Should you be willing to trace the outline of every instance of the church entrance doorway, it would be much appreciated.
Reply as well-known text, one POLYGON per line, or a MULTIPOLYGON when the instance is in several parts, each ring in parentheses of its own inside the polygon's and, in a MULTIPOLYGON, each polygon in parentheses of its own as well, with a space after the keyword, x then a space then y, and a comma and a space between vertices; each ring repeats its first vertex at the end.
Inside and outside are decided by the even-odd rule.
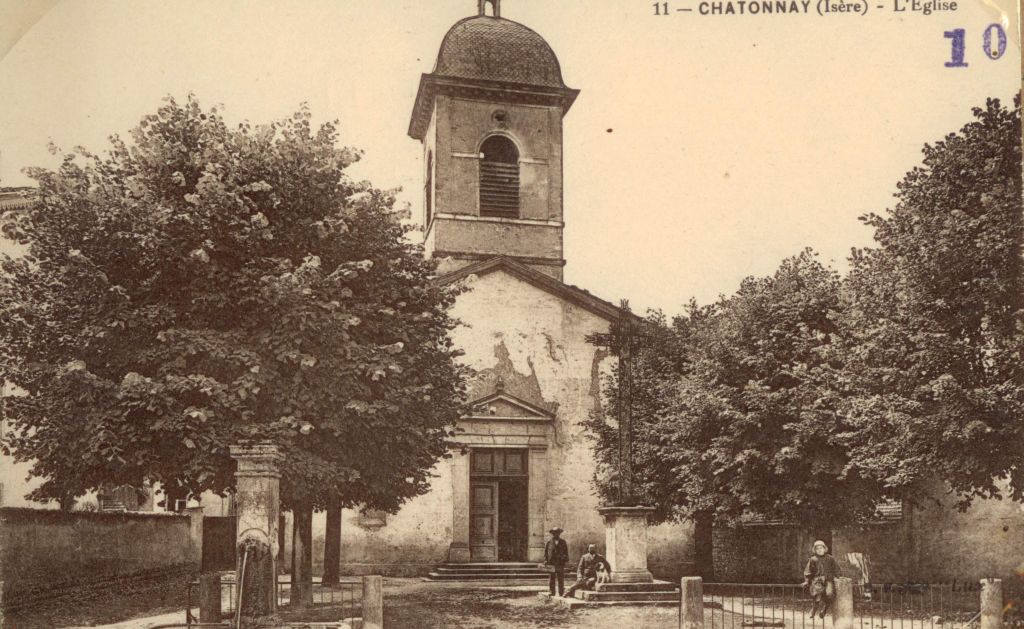
POLYGON ((470 555, 472 561, 526 561, 528 532, 528 449, 488 449, 478 448, 471 451, 470 498, 470 555))

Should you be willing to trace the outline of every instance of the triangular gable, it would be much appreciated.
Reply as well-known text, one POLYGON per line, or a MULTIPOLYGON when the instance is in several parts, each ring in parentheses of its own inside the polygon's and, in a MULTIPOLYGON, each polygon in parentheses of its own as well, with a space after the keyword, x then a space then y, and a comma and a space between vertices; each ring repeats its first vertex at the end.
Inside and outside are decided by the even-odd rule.
POLYGON ((549 421, 554 419, 553 414, 520 398, 511 395, 500 389, 491 394, 471 402, 470 406, 472 410, 470 417, 478 419, 507 419, 541 421, 549 421))
POLYGON ((583 289, 562 282, 505 256, 496 257, 474 263, 439 277, 436 281, 442 285, 453 283, 471 275, 481 276, 500 270, 551 294, 583 308, 611 322, 630 316, 639 323, 641 319, 631 312, 595 296, 583 289))

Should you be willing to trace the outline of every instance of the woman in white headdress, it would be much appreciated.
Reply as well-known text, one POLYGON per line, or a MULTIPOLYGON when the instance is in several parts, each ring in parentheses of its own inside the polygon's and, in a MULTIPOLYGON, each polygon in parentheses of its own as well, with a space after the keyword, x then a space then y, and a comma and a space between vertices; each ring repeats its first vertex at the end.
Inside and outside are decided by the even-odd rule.
POLYGON ((813 600, 811 615, 819 614, 823 619, 835 596, 835 579, 838 574, 838 564, 829 552, 828 546, 821 540, 817 540, 813 545, 813 553, 806 565, 804 573, 804 586, 809 592, 813 600))

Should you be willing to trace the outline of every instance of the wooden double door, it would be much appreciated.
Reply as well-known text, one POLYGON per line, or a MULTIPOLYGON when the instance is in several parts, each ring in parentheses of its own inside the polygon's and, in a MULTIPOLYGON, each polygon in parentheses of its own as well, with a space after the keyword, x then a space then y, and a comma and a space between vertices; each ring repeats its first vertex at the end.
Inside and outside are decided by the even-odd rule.
POLYGON ((528 530, 528 490, 527 449, 474 449, 471 454, 470 497, 470 556, 473 561, 526 561, 528 530))

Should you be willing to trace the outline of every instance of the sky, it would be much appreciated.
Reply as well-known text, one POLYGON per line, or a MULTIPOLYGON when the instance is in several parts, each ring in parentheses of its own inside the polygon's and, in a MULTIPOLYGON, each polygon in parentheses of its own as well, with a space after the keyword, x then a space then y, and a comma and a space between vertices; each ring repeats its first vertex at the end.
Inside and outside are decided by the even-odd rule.
MULTIPOLYGON (((565 83, 582 92, 564 121, 565 279, 611 301, 628 298, 636 312, 653 307, 675 314, 693 296, 703 304, 736 290, 743 276, 771 274, 782 259, 810 246, 828 263, 843 271, 851 247, 870 245, 871 233, 856 217, 889 208, 897 181, 921 159, 921 146, 961 127, 990 95, 1009 101, 1022 84, 1016 9, 1005 0, 959 0, 956 12, 892 11, 893 0, 871 0, 867 14, 811 14, 702 16, 697 0, 669 1, 670 15, 656 16, 648 0, 502 0, 502 16, 526 24, 546 38, 559 58, 565 83), (1004 57, 991 61, 982 52, 984 30, 1002 21, 1009 38, 1004 57), (967 67, 949 68, 952 41, 943 33, 963 28, 967 67)), ((339 119, 342 142, 366 151, 352 175, 385 188, 400 187, 415 216, 422 212, 422 148, 406 132, 420 74, 431 72, 442 37, 453 23, 476 12, 476 0, 285 0, 137 2, 106 0, 0 0, 0 15, 20 14, 24 22, 5 20, 0 49, 0 186, 31 184, 22 168, 57 165, 46 144, 103 150, 111 133, 125 134, 169 94, 182 101, 192 91, 205 106, 224 105, 228 120, 266 122, 290 115, 305 101, 318 121, 339 119)))

